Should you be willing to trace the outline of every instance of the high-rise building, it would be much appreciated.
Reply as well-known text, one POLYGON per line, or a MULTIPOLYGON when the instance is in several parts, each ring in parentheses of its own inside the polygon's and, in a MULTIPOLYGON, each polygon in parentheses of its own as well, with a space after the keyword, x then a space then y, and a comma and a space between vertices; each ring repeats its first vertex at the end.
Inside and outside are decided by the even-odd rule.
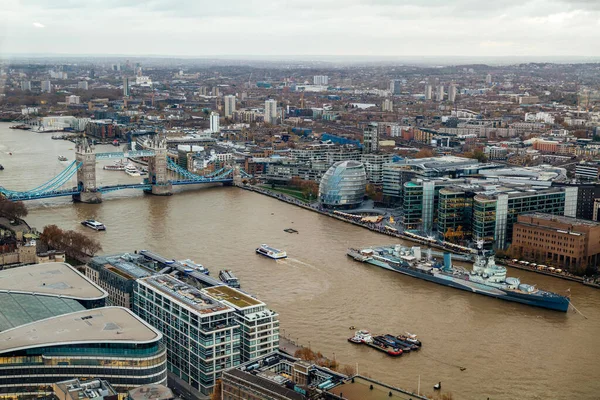
MULTIPOLYGON (((167 363, 169 371, 190 387, 204 395, 208 395, 212 392, 215 382, 224 370, 240 364, 240 326, 236 321, 234 308, 212 298, 194 287, 167 275, 158 275, 138 280, 135 287, 133 309, 138 316, 162 333, 164 343, 167 349, 167 363)), ((262 319, 257 315, 255 323, 262 319)))
POLYGON ((31 82, 29 81, 21 81, 20 84, 21 90, 24 91, 31 91, 31 82))
POLYGON ((376 152, 378 151, 379 138, 378 127, 378 123, 370 123, 363 129, 363 153, 367 153, 365 154, 376 152))
POLYGON ((212 112, 210 116, 210 129, 212 133, 216 133, 220 132, 220 127, 219 123, 220 117, 219 113, 213 112, 212 112))
POLYGON ((216 97, 220 96, 220 89, 216 86, 214 87, 213 87, 211 92, 212 94, 212 96, 216 96, 216 97))
POLYGON ((92 68, 89 72, 89 77, 90 79, 94 79, 95 77, 95 70, 93 69, 92 68))
POLYGON ((392 95, 399 95, 401 94, 402 82, 401 80, 391 80, 390 83, 390 91, 392 95))
POLYGON ((233 113, 236 109, 236 96, 232 95, 226 95, 228 96, 224 96, 224 105, 225 117, 229 117, 228 118, 232 117, 233 113))
POLYGON ((41 82, 41 89, 42 93, 51 93, 52 90, 52 86, 51 81, 47 80, 41 82))
POLYGON ((455 83, 453 82, 452 82, 449 87, 448 92, 448 100, 451 102, 455 102, 457 93, 457 87, 455 83))
POLYGON ((269 99, 265 101, 264 122, 267 123, 272 124, 276 124, 277 122, 277 104, 276 100, 272 99, 269 99))
POLYGON ((432 98, 432 96, 433 88, 431 84, 427 83, 425 87, 425 100, 431 100, 432 98))
POLYGON ((486 84, 490 85, 492 82, 492 75, 488 73, 486 76, 486 84))
POLYGON ((382 106, 381 107, 383 112, 393 112, 393 101, 390 99, 386 99, 382 102, 382 106))
POLYGON ((87 90, 88 90, 88 82, 86 81, 79 81, 78 84, 78 89, 87 90))
POLYGON ((318 75, 313 77, 313 81, 314 85, 318 85, 327 86, 328 84, 328 76, 322 75, 318 75))
POLYGON ((437 86, 436 91, 436 100, 441 102, 442 101, 444 100, 444 94, 445 94, 444 90, 444 86, 440 84, 440 85, 437 86))
POLYGON ((123 96, 125 97, 129 97, 130 95, 130 82, 128 77, 124 77, 123 80, 123 96))

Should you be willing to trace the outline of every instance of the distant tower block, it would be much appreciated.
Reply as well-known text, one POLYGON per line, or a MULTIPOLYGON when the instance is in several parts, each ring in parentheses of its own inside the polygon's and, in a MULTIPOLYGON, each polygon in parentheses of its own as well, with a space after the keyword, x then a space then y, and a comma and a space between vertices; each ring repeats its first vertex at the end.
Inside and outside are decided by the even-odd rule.
POLYGON ((77 186, 80 193, 73 195, 73 200, 76 201, 86 203, 101 203, 102 201, 101 192, 97 191, 96 180, 96 155, 94 149, 89 143, 86 137, 76 144, 76 161, 82 165, 77 172, 77 186))
POLYGON ((147 193, 164 196, 172 194, 172 184, 169 182, 167 174, 167 151, 166 138, 158 135, 152 140, 151 147, 156 156, 148 158, 148 182, 152 185, 151 190, 147 193))

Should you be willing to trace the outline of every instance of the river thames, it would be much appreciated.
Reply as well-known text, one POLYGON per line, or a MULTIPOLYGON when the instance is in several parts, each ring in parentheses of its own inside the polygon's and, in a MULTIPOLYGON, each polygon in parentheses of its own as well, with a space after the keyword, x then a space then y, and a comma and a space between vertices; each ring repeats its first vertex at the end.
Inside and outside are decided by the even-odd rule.
MULTIPOLYGON (((188 187, 168 197, 155 197, 131 190, 109 193, 99 205, 73 204, 68 197, 29 202, 28 224, 42 230, 48 223, 83 232, 100 240, 105 254, 147 249, 175 259, 189 258, 206 266, 215 277, 222 268, 232 269, 240 280, 244 290, 255 295, 280 314, 281 334, 306 345, 344 364, 358 365, 359 372, 389 384, 416 391, 420 375, 422 393, 431 394, 433 385, 441 380, 444 392, 452 392, 455 399, 593 399, 600 398, 600 380, 596 377, 600 359, 600 291, 577 283, 509 268, 509 274, 541 288, 563 294, 570 288, 573 302, 585 317, 573 311, 563 313, 507 302, 437 285, 351 260, 345 254, 347 247, 391 244, 393 239, 265 196, 233 187, 188 187), (421 350, 395 359, 365 347, 352 345, 345 340, 352 335, 350 325, 377 333, 417 333, 424 344, 421 350), (262 242, 287 251, 289 259, 275 261, 256 255, 254 249, 262 242), (97 219, 107 226, 107 232, 95 232, 81 226, 80 221, 89 218, 97 219), (295 228, 299 234, 284 233, 285 228, 295 228)), ((0 172, 0 186, 15 190, 30 189, 50 179, 64 169, 68 163, 57 161, 58 154, 74 160, 74 143, 50 139, 51 135, 8 129, 9 123, 0 125, 0 162, 6 169, 0 172)), ((120 171, 104 171, 102 166, 113 161, 98 163, 98 185, 141 181, 120 171)), ((113 146, 101 147, 114 152, 113 146)))

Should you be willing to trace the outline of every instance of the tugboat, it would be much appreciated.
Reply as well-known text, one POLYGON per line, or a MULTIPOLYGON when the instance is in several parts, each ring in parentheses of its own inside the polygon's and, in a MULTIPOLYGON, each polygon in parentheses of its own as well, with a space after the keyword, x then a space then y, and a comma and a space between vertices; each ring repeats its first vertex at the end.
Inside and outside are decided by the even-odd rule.
POLYGON ((81 224, 97 231, 102 231, 106 230, 106 229, 105 225, 100 222, 90 219, 81 222, 81 224))
POLYGON ((265 244, 263 244, 258 248, 256 249, 256 253, 266 256, 273 259, 279 259, 286 258, 287 256, 286 252, 269 246, 265 244))
POLYGON ((231 270, 221 270, 219 273, 219 279, 223 282, 227 284, 229 286, 235 288, 240 288, 240 284, 239 279, 235 276, 231 270))

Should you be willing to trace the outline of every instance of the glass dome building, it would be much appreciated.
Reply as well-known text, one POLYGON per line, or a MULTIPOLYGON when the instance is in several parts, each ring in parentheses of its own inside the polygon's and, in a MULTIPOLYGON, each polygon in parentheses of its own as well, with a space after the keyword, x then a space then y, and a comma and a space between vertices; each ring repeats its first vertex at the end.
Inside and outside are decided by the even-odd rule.
POLYGON ((347 209, 356 207, 360 205, 364 197, 367 181, 365 169, 363 163, 356 161, 351 160, 336 162, 324 175, 321 180, 319 188, 319 199, 321 204, 327 208, 336 208, 347 209))

